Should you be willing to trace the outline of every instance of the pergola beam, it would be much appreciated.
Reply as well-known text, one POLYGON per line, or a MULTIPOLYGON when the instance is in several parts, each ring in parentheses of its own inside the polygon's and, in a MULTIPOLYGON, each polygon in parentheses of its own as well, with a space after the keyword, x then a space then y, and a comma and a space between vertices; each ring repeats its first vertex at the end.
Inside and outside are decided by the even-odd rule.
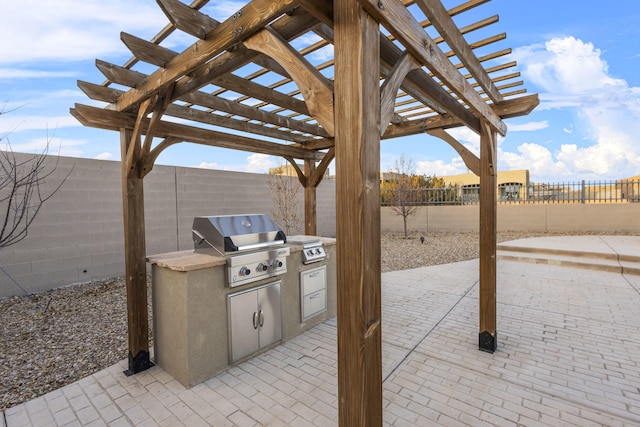
MULTIPOLYGON (((460 127, 466 125, 458 119, 450 116, 444 116, 435 115, 422 119, 409 120, 396 124, 390 124, 381 139, 389 139, 413 135, 435 129, 447 129, 460 127)), ((503 101, 499 104, 491 106, 495 112, 504 119, 526 115, 530 113, 539 103, 539 98, 537 94, 533 94, 503 101)), ((322 139, 306 143, 304 146, 310 149, 327 149, 334 146, 334 141, 330 139, 322 139)))
MULTIPOLYGON (((257 153, 281 156, 288 156, 301 159, 310 159, 321 160, 324 154, 322 153, 293 146, 276 143, 230 134, 160 120, 157 125, 155 136, 162 138, 175 138, 185 142, 190 142, 203 145, 215 146, 257 153)), ((80 104, 76 104, 70 113, 87 126, 111 130, 134 129, 136 121, 136 116, 128 113, 121 113, 80 104)), ((141 119, 142 126, 148 126, 149 119, 141 119)))
POLYGON ((184 32, 204 40, 209 33, 219 25, 219 22, 211 18, 207 15, 177 0, 157 0, 160 7, 171 22, 175 27, 184 32))
MULTIPOLYGON (((189 75, 179 80, 176 85, 175 96, 178 97, 196 90, 207 84, 214 78, 218 76, 232 71, 250 62, 260 54, 254 51, 249 50, 240 43, 233 46, 233 50, 228 50, 217 57, 193 70, 189 75)), ((313 25, 317 24, 317 19, 312 15, 298 8, 293 10, 290 14, 282 17, 276 21, 271 23, 270 27, 280 34, 284 39, 289 40, 309 30, 313 25)))
MULTIPOLYGON (((213 114, 200 110, 174 104, 171 104, 166 108, 165 115, 206 124, 264 136, 269 138, 273 138, 284 141, 289 141, 299 143, 302 148, 305 143, 316 141, 312 137, 299 134, 261 125, 244 120, 240 120, 218 114, 213 114)), ((91 83, 82 81, 78 81, 78 86, 89 98, 104 102, 111 102, 124 92, 120 90, 91 83)))
MULTIPOLYGON (((422 119, 409 120, 395 125, 390 125, 383 136, 383 139, 393 138, 411 135, 432 129, 441 128, 445 129, 459 127, 465 125, 457 119, 452 117, 443 117, 435 116, 422 119)), ((490 105, 497 115, 504 119, 525 115, 532 111, 539 103, 539 98, 537 94, 533 94, 526 96, 506 100, 497 105, 490 105)))
POLYGON ((426 16, 430 19, 431 23, 438 31, 442 38, 446 40, 448 45, 473 76, 476 81, 484 90, 495 103, 502 101, 502 96, 481 64, 464 38, 462 32, 456 25, 447 11, 442 4, 440 0, 416 0, 416 3, 426 16))
POLYGON ((506 126, 502 121, 485 103, 470 85, 459 73, 432 39, 424 30, 420 24, 405 7, 400 0, 387 0, 383 2, 376 0, 359 0, 363 7, 392 33, 415 57, 450 88, 482 119, 486 121, 498 132, 504 136, 506 132, 506 126))
POLYGON ((310 115, 316 119, 332 137, 334 133, 333 84, 327 79, 300 54, 294 49, 280 36, 271 30, 265 29, 244 41, 246 47, 268 55, 282 66, 296 83, 307 105, 310 115))
MULTIPOLYGON (((193 104, 239 116, 284 128, 290 129, 301 132, 324 137, 329 137, 328 132, 319 126, 267 111, 261 110, 200 91, 195 91, 190 93, 184 94, 177 98, 182 101, 193 104)), ((131 87, 135 87, 145 81, 148 76, 142 73, 124 68, 104 61, 96 60, 96 66, 107 78, 116 83, 131 87)), ((173 89, 174 97, 177 89, 173 89)))
POLYGON ((245 39, 288 10, 294 8, 296 0, 253 0, 236 13, 207 34, 205 40, 200 40, 184 51, 167 64, 166 68, 157 70, 140 86, 130 90, 118 98, 115 108, 119 111, 125 111, 147 98, 161 88, 188 74, 220 53, 245 39))

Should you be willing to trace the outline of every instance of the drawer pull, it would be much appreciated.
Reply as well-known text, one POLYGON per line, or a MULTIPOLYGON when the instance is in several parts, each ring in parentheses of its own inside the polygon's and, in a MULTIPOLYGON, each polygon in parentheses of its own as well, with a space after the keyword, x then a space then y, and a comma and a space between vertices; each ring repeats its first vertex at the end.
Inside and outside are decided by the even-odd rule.
POLYGON ((319 297, 320 297, 321 292, 319 291, 320 292, 316 292, 316 293, 309 296, 309 299, 315 299, 319 297))

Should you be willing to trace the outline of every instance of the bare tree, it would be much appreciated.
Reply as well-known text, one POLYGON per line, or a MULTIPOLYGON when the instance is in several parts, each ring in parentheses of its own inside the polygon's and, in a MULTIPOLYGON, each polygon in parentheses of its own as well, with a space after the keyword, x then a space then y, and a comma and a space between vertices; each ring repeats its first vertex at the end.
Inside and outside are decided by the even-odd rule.
POLYGON ((408 217, 415 215, 418 208, 418 194, 416 190, 416 185, 420 179, 413 173, 414 167, 413 159, 409 158, 402 154, 397 160, 381 184, 381 191, 388 200, 394 213, 403 217, 404 231, 405 238, 407 238, 407 221, 408 217))
MULTIPOLYGON (((8 133, 0 135, 0 188, 0 249, 16 244, 27 237, 29 228, 45 203, 59 190, 70 174, 72 170, 56 184, 44 186, 58 166, 58 157, 52 164, 48 158, 49 140, 42 151, 31 156, 16 156, 9 141, 8 133)), ((25 294, 28 294, 5 270, 0 268, 25 294)), ((5 114, 5 110, 0 110, 0 115, 5 114)))
POLYGON ((302 225, 302 220, 300 190, 301 187, 297 179, 282 173, 285 168, 281 164, 275 174, 270 173, 268 177, 268 183, 272 197, 273 203, 273 208, 270 212, 274 219, 284 230, 286 235, 290 234, 292 230, 298 229, 302 225))
POLYGON ((41 152, 28 159, 18 160, 7 142, 5 150, 0 151, 0 219, 2 223, 0 229, 0 248, 4 248, 14 244, 26 238, 29 227, 36 217, 42 207, 59 189, 65 181, 66 177, 53 188, 43 192, 41 187, 56 169, 57 162, 51 167, 47 162, 48 146, 41 152))

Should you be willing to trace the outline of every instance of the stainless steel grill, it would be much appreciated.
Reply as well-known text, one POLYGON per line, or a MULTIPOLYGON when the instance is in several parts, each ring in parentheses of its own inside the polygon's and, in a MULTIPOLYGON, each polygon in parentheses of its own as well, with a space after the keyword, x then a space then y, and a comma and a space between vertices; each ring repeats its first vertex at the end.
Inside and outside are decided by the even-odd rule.
POLYGON ((284 246, 287 240, 284 233, 267 215, 261 214, 210 216, 194 218, 192 233, 195 251, 225 256, 227 263, 227 283, 229 287, 235 287, 285 273, 287 269, 286 261, 290 252, 288 247, 284 246))

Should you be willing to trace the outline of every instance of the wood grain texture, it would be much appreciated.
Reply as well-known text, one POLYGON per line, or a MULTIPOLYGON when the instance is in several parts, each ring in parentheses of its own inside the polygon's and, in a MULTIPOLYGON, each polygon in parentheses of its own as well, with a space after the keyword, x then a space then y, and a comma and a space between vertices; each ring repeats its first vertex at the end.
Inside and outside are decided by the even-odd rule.
POLYGON ((495 338, 497 318, 496 305, 496 246, 497 212, 496 190, 497 186, 495 167, 496 169, 495 158, 496 144, 496 133, 487 123, 483 123, 481 136, 480 175, 480 214, 479 223, 480 253, 479 262, 480 266, 479 325, 479 333, 487 332, 495 338))
POLYGON ((500 93, 464 38, 462 32, 456 25, 440 0, 415 0, 418 6, 429 19, 432 25, 437 29, 439 34, 447 41, 447 44, 485 92, 493 102, 501 102, 503 99, 500 93))
POLYGON ((396 63, 384 82, 380 90, 381 94, 380 109, 381 122, 380 131, 382 136, 391 121, 394 114, 395 104, 397 92, 408 73, 412 70, 420 68, 420 64, 406 51, 396 63))
POLYGON ((393 34, 413 55, 462 99, 466 102, 471 109, 482 119, 488 121, 494 129, 504 136, 506 132, 506 126, 499 117, 491 110, 470 85, 461 75, 437 45, 423 29, 419 22, 414 18, 400 0, 386 0, 382 2, 375 0, 358 0, 367 10, 371 14, 393 34))
POLYGON ((295 5, 295 0, 253 0, 245 6, 235 15, 226 20, 206 35, 206 39, 198 41, 170 61, 164 69, 160 69, 151 74, 147 80, 139 87, 130 90, 121 96, 116 103, 116 110, 125 111, 147 98, 162 87, 190 73, 198 67, 230 47, 248 37, 295 5))
MULTIPOLYGON (((203 145, 215 146, 271 155, 288 156, 301 159, 310 158, 320 161, 324 155, 315 151, 288 145, 260 140, 181 124, 164 121, 160 121, 157 126, 155 136, 161 138, 173 138, 183 142, 190 142, 203 145)), ((77 104, 71 112, 83 125, 99 128, 112 130, 133 129, 136 121, 136 116, 129 113, 121 113, 114 111, 77 104)), ((148 125, 149 119, 144 118, 141 122, 144 126, 148 125)))
POLYGON ((337 250, 338 372, 339 423, 341 427, 382 426, 381 309, 380 227, 379 177, 380 163, 379 31, 377 22, 361 8, 356 0, 335 0, 334 5, 335 33, 335 84, 336 98, 335 117, 337 250))
POLYGON ((220 23, 205 14, 177 0, 157 0, 160 7, 168 18, 178 29, 201 39, 205 39, 207 35, 220 23))
MULTIPOLYGON (((439 128, 445 129, 459 127, 464 125, 457 117, 451 117, 433 116, 429 118, 410 120, 394 125, 390 125, 383 136, 383 139, 394 138, 402 136, 412 135, 417 133, 439 128)), ((491 106, 498 115, 504 119, 514 117, 525 115, 532 111, 539 103, 539 96, 536 94, 516 98, 507 100, 495 105, 491 106)))
MULTIPOLYGON (((301 147, 308 143, 317 141, 310 136, 307 136, 254 123, 219 114, 212 114, 201 110, 175 104, 171 104, 166 108, 165 115, 180 118, 194 122, 217 126, 241 131, 285 141, 297 142, 301 147)), ((78 80, 78 86, 89 98, 100 101, 106 102, 110 102, 118 97, 124 91, 116 89, 78 80)))
POLYGON ((249 48, 263 53, 275 60, 287 71, 298 87, 308 107, 310 115, 316 119, 332 137, 334 133, 333 96, 333 84, 328 80, 296 50, 288 44, 285 40, 272 30, 264 29, 243 42, 249 48))
POLYGON ((312 182, 310 178, 316 173, 316 162, 308 159, 304 163, 304 173, 307 178, 304 187, 304 213, 305 235, 314 236, 317 234, 317 187, 312 182))
MULTIPOLYGON (((143 178, 137 173, 132 174, 123 161, 122 163, 122 185, 123 205, 125 270, 127 297, 128 336, 129 354, 136 355, 143 351, 149 353, 147 290, 145 231, 143 178)), ((122 130, 120 134, 122 158, 126 157, 131 144, 139 144, 140 140, 134 140, 132 130, 122 130)))

